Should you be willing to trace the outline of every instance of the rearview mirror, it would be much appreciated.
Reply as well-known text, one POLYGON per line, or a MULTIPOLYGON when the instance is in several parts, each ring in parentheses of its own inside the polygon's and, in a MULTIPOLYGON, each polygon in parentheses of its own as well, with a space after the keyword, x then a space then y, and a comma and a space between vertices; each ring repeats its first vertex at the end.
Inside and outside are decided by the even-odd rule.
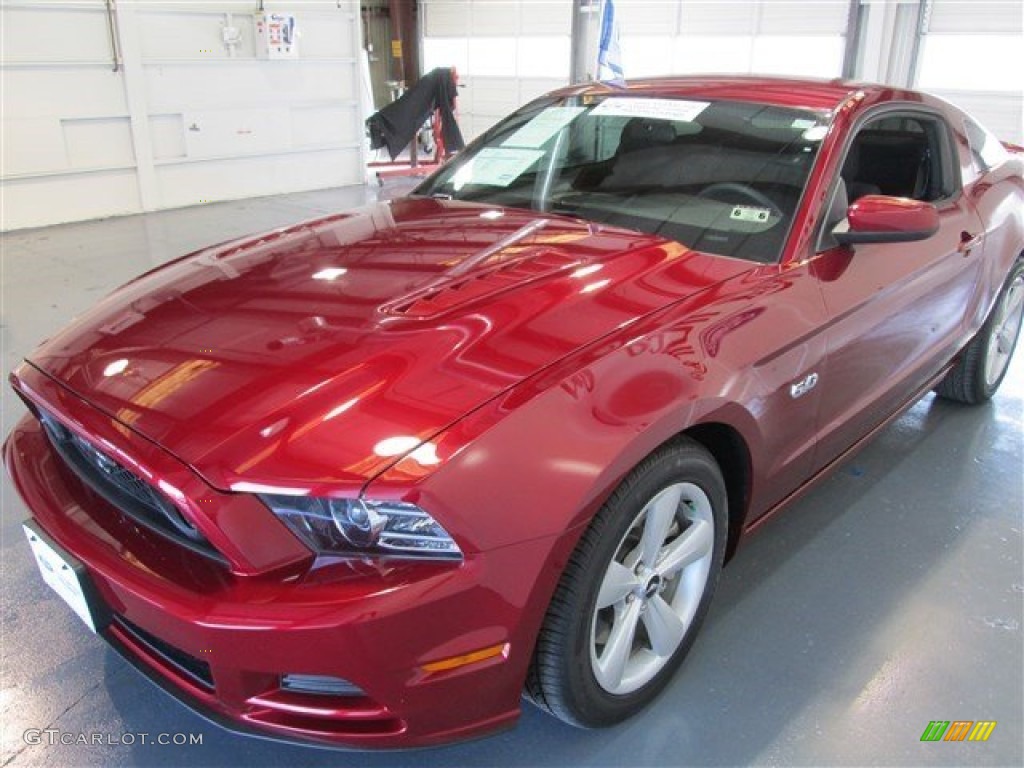
POLYGON ((845 219, 837 224, 832 233, 836 241, 842 244, 905 242, 923 240, 935 234, 939 228, 939 217, 937 209, 930 203, 906 198, 877 195, 865 195, 850 206, 845 219))

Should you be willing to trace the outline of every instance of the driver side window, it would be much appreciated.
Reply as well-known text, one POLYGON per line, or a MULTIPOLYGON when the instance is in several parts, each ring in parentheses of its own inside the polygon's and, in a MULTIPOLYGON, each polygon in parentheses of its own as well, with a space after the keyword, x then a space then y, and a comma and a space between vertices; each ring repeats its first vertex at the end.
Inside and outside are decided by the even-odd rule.
POLYGON ((841 167, 840 178, 823 225, 818 251, 826 250, 837 245, 831 234, 834 227, 845 218, 847 207, 866 195, 882 195, 907 198, 925 202, 936 202, 952 196, 957 188, 949 130, 941 119, 931 115, 915 113, 890 113, 871 120, 862 126, 849 145, 841 167))
POLYGON ((943 122, 937 117, 913 114, 884 116, 868 122, 859 130, 849 147, 841 171, 850 203, 868 194, 880 194, 932 202, 951 196, 954 190, 949 134, 943 122))

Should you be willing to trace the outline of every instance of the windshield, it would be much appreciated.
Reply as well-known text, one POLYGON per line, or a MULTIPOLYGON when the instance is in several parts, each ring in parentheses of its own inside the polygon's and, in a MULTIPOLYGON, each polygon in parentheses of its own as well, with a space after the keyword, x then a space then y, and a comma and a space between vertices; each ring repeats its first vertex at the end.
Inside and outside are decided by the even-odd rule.
POLYGON ((826 115, 803 110, 739 102, 651 98, 611 94, 574 96, 533 102, 491 129, 475 144, 414 191, 419 194, 562 214, 586 220, 655 234, 707 252, 765 263, 777 261, 826 126, 826 115))

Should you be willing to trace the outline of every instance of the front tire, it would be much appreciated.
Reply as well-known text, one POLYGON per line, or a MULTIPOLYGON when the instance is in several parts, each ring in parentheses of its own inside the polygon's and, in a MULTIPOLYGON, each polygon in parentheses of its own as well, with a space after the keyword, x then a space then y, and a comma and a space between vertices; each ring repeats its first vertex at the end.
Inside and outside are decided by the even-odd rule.
POLYGON ((541 707, 566 722, 583 728, 612 725, 635 714, 659 694, 685 657, 706 614, 722 566, 728 525, 725 483, 716 462, 701 445, 684 438, 657 451, 634 468, 594 518, 569 561, 540 633, 527 682, 527 695, 541 707))
POLYGON ((1024 315, 1024 259, 1017 260, 989 316, 976 337, 964 349, 956 365, 934 390, 943 398, 967 404, 979 404, 988 400, 994 395, 1006 374, 1019 336, 1024 315))

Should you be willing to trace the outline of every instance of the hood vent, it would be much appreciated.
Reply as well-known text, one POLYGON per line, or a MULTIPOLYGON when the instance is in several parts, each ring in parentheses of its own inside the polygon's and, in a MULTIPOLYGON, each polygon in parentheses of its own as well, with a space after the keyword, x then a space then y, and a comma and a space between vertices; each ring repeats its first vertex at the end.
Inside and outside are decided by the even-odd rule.
POLYGON ((392 315, 421 319, 433 317, 480 298, 493 295, 549 276, 577 264, 576 260, 558 251, 546 250, 516 260, 504 262, 495 268, 454 280, 447 279, 426 289, 405 297, 384 307, 385 312, 392 315))

